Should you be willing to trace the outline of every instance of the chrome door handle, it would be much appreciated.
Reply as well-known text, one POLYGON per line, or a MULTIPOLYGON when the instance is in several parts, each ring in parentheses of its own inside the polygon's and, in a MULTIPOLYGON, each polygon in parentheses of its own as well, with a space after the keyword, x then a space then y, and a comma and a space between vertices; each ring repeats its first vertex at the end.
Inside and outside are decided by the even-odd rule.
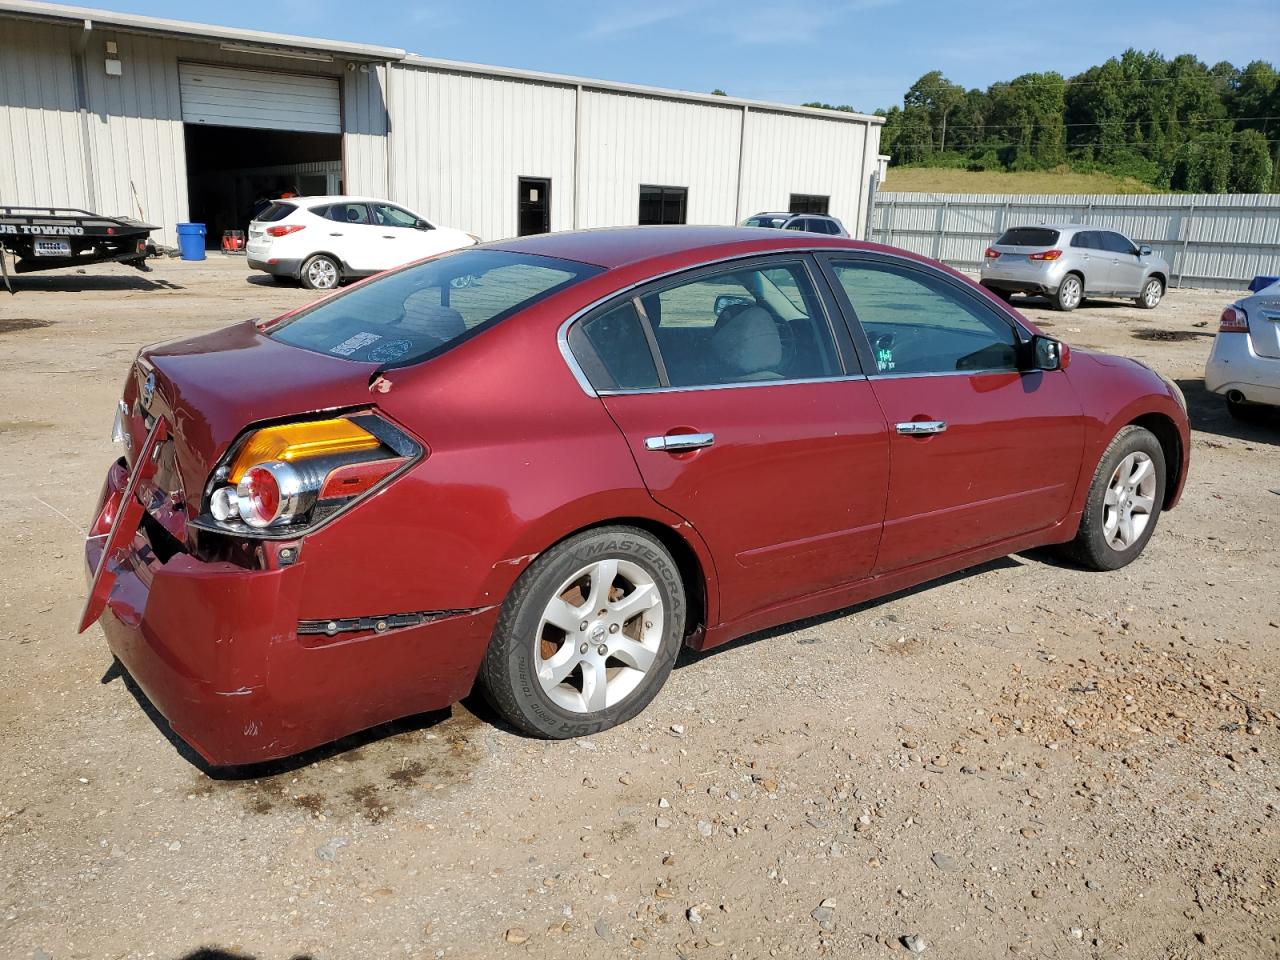
POLYGON ((925 435, 942 433, 947 430, 947 421, 911 421, 896 423, 896 432, 903 435, 925 435))
POLYGON ((645 438, 645 449, 652 451, 665 451, 670 452, 697 449, 712 446, 715 438, 713 433, 694 433, 690 434, 664 435, 645 438))

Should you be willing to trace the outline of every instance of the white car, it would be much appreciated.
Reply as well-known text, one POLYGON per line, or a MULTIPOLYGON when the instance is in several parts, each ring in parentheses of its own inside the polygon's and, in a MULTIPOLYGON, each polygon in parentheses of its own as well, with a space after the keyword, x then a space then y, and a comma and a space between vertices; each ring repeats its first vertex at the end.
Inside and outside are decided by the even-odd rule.
POLYGON ((1262 410, 1262 405, 1280 407, 1280 281, 1275 281, 1224 309, 1210 356, 1206 365, 1205 381, 1208 391, 1225 396, 1229 412, 1237 418, 1250 419, 1262 410))
POLYGON ((480 238, 463 231, 439 225, 415 213, 383 199, 347 196, 311 196, 275 200, 250 223, 246 251, 249 267, 279 277, 295 278, 311 289, 326 290, 335 288, 346 279, 367 276, 426 257, 474 245, 480 238))

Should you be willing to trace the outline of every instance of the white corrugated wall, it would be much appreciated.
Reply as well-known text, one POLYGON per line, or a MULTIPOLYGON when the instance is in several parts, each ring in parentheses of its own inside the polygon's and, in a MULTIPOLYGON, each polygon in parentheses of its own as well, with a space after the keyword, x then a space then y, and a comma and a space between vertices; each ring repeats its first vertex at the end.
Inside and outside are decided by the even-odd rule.
POLYGON ((865 202, 869 178, 874 170, 879 149, 879 127, 861 123, 751 109, 747 114, 743 161, 742 196, 742 217, 758 212, 789 210, 790 194, 813 194, 829 197, 828 213, 841 219, 852 236, 861 236, 866 214, 865 202), (871 133, 871 143, 866 142, 868 129, 871 133))
POLYGON ((72 52, 73 32, 20 21, 5 21, 0 32, 0 203, 84 207, 94 205, 84 174, 84 139, 75 91, 75 74, 72 52))
POLYGON ((637 224, 639 215, 639 187, 644 184, 687 188, 687 222, 691 224, 723 224, 734 223, 738 172, 738 145, 742 112, 740 108, 688 102, 602 90, 583 90, 581 123, 580 226, 590 227, 637 224))
POLYGON ((517 181, 520 176, 551 178, 551 230, 564 230, 573 227, 574 87, 397 65, 390 66, 391 169, 390 197, 427 217, 491 240, 512 236, 517 232, 517 181))
POLYGON ((343 117, 344 191, 354 194, 382 197, 388 196, 388 121, 387 94, 388 70, 386 64, 361 64, 345 72, 343 80, 343 117))

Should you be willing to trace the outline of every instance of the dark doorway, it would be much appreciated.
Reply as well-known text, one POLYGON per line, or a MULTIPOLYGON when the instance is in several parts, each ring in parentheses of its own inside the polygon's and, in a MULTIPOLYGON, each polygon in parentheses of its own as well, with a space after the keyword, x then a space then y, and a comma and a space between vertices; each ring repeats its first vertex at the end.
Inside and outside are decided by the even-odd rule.
POLYGON ((522 177, 518 180, 518 236, 546 233, 550 231, 550 205, 551 179, 522 177))
POLYGON ((681 187, 640 185, 638 224, 642 225, 681 224, 686 223, 687 201, 687 188, 681 187))
POLYGON ((207 246, 219 248, 224 230, 247 230, 248 223, 263 203, 287 193, 304 196, 342 193, 341 134, 267 130, 186 123, 184 127, 187 167, 189 220, 207 225, 207 246))
POLYGON ((821 195, 791 194, 789 212, 803 214, 816 214, 827 215, 829 211, 829 197, 821 195))

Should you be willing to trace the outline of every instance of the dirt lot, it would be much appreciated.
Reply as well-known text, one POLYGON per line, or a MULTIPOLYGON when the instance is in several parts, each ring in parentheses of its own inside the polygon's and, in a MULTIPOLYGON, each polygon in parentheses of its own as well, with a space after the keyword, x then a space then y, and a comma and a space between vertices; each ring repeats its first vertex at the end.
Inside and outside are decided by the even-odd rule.
POLYGON ((81 535, 113 451, 107 436, 124 373, 138 346, 280 311, 309 298, 306 291, 247 278, 243 263, 218 257, 200 266, 164 260, 146 277, 125 268, 24 280, 18 297, 0 294, 0 551, 0 958, 351 958, 903 956, 918 936, 937 957, 1280 957, 1280 600, 1280 424, 1238 426, 1199 381, 1225 294, 1175 290, 1154 314, 1119 304, 1090 306, 1070 315, 1027 309, 1064 340, 1139 357, 1183 383, 1195 426, 1191 479, 1181 507, 1165 517, 1143 560, 1115 575, 1086 574, 1038 554, 997 561, 921 589, 682 659, 666 688, 639 721, 589 740, 546 744, 500 729, 478 701, 361 737, 249 778, 209 777, 115 671, 99 631, 73 632, 82 601, 81 535))

